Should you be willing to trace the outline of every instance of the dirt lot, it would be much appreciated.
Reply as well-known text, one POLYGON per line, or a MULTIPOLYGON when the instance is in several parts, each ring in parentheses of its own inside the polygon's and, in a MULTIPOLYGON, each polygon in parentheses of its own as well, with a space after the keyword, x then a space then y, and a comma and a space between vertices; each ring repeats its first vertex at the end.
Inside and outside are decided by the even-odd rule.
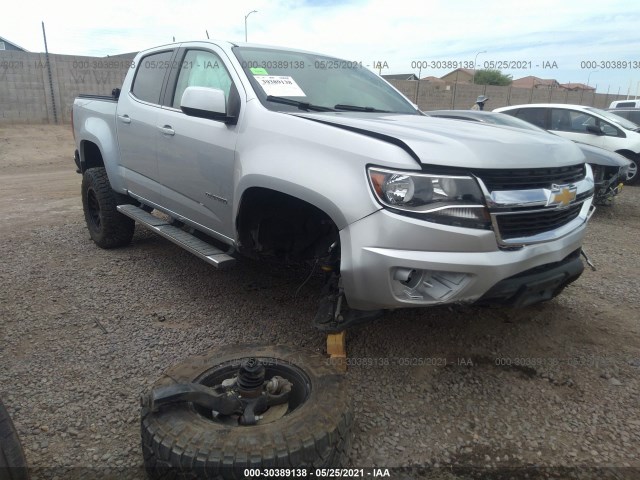
MULTIPOLYGON (((81 179, 72 163, 73 143, 69 127, 47 126, 0 127, 0 241, 2 252, 0 275, 0 394, 14 419, 36 478, 93 477, 100 473, 141 478, 142 459, 139 446, 138 399, 164 369, 182 359, 216 345, 239 343, 297 344, 316 351, 324 351, 324 337, 311 327, 320 282, 314 279, 294 295, 307 272, 280 270, 243 260, 231 271, 219 272, 165 240, 138 229, 130 247, 113 251, 101 251, 90 241, 84 223, 79 192, 81 179)), ((458 307, 397 311, 372 324, 349 331, 348 350, 352 364, 348 376, 356 413, 350 467, 420 467, 419 474, 439 478, 462 478, 470 472, 456 467, 475 467, 478 475, 509 471, 513 478, 525 478, 525 467, 567 467, 562 475, 574 475, 579 467, 597 467, 608 470, 586 470, 596 478, 640 478, 640 255, 640 188, 628 187, 611 207, 600 207, 592 219, 585 246, 598 271, 587 271, 555 301, 523 310, 458 307)), ((394 470, 392 474, 410 479, 418 474, 394 470)))

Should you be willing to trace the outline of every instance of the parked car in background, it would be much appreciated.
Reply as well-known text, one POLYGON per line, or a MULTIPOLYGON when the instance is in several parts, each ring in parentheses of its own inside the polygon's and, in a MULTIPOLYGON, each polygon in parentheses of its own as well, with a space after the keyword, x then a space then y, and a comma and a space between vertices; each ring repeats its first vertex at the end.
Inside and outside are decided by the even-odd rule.
POLYGON ((640 126, 611 112, 587 106, 564 104, 526 104, 497 108, 493 112, 501 112, 519 118, 558 135, 575 141, 603 148, 618 153, 631 161, 625 184, 637 184, 640 180, 638 173, 638 163, 640 159, 640 126))
POLYGON ((611 112, 632 122, 640 126, 640 108, 611 108, 606 110, 611 112))
POLYGON ((640 99, 635 99, 633 100, 622 100, 614 101, 610 104, 610 108, 640 108, 640 99))
MULTIPOLYGON (((594 203, 603 204, 611 201, 613 197, 621 191, 621 182, 626 180, 631 161, 617 153, 582 143, 577 142, 593 171, 595 186, 594 203)), ((476 121, 496 125, 540 132, 546 131, 524 120, 501 113, 467 110, 438 110, 426 112, 430 116, 460 120, 476 121)))

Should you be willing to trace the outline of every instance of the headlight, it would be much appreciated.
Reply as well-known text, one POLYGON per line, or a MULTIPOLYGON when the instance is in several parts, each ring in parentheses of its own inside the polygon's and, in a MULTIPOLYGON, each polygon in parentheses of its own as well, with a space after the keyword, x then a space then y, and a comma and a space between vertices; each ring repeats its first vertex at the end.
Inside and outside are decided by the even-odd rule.
POLYGON ((380 203, 384 206, 409 215, 440 223, 475 228, 490 228, 490 219, 481 191, 475 179, 468 176, 441 175, 394 171, 373 167, 369 167, 368 176, 373 192, 380 203))

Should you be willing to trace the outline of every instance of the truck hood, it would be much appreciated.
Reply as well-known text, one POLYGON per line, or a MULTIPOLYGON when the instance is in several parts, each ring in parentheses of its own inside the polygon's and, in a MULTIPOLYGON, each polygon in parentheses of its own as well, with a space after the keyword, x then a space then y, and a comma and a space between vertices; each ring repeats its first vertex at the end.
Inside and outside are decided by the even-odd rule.
POLYGON ((294 113, 298 117, 323 123, 396 144, 404 149, 422 164, 453 167, 494 169, 499 168, 542 168, 567 166, 585 162, 585 158, 580 149, 572 142, 544 132, 531 132, 513 128, 475 122, 454 122, 450 120, 417 115, 349 112, 309 113, 294 113))

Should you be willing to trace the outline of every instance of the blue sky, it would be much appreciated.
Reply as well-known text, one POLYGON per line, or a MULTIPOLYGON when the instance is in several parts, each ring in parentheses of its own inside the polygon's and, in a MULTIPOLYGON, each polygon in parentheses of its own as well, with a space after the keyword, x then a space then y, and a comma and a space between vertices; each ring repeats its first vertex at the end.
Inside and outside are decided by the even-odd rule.
MULTIPOLYGON (((0 20, 0 35, 32 51, 44 51, 40 21, 45 21, 49 50, 54 53, 101 56, 135 51, 170 42, 206 38, 206 30, 211 38, 244 42, 244 16, 254 10, 247 20, 249 42, 301 48, 359 61, 366 65, 378 62, 388 66, 381 73, 420 73, 415 62, 472 61, 477 57, 481 69, 487 62, 518 63, 522 68, 501 70, 515 78, 530 75, 556 79, 561 82, 587 82, 603 93, 640 94, 640 3, 627 0, 563 0, 544 0, 512 2, 497 0, 432 0, 425 2, 402 0, 364 0, 348 1, 326 0, 237 0, 233 3, 210 0, 175 1, 171 0, 113 0, 90 5, 82 0, 62 0, 45 4, 31 0, 19 2, 23 13, 16 15, 6 11, 0 20), (623 67, 614 61, 628 61, 627 69, 623 67), (557 68, 540 68, 555 63, 557 68)), ((450 69, 426 67, 420 72, 422 76, 446 74, 450 69)))

